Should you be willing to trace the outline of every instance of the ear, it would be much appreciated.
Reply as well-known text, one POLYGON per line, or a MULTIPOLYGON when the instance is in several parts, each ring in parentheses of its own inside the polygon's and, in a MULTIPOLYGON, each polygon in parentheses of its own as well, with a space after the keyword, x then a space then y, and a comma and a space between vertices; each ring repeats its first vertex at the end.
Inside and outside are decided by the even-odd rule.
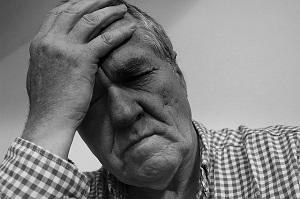
POLYGON ((176 62, 175 70, 176 74, 178 77, 181 84, 184 88, 185 90, 186 88, 186 82, 183 74, 181 70, 177 64, 176 62))
POLYGON ((177 53, 174 51, 172 51, 172 61, 173 59, 172 63, 174 64, 172 64, 176 73, 176 74, 179 79, 180 83, 184 89, 185 91, 187 97, 187 88, 185 79, 183 74, 181 70, 176 61, 177 57, 177 53))

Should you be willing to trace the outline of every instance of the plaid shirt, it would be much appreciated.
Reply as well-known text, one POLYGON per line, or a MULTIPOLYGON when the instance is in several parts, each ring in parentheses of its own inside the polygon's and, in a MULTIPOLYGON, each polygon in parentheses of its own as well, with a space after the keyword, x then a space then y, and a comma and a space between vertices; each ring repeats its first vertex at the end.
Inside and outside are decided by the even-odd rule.
MULTIPOLYGON (((194 125, 199 135, 200 141, 202 146, 201 169, 202 176, 199 180, 200 184, 199 191, 197 198, 222 198, 226 199, 239 198, 253 198, 258 199, 262 198, 269 199, 269 198, 300 199, 300 127, 274 126, 258 129, 249 129, 245 126, 241 126, 236 130, 225 129, 218 131, 208 130, 201 124, 194 122, 194 125)), ((15 141, 9 149, 0 167, 0 199, 13 198, 86 198, 94 199, 98 198, 113 199, 127 199, 127 194, 126 185, 117 180, 114 176, 102 168, 93 172, 81 173, 74 164, 67 161, 34 144, 17 137, 15 141)))

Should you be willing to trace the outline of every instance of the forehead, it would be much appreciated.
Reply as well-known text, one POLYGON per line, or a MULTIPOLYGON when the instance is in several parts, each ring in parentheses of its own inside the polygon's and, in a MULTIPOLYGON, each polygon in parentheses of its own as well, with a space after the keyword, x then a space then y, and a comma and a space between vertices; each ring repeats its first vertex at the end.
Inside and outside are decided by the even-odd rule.
POLYGON ((154 59, 158 59, 159 57, 155 55, 154 51, 150 44, 149 39, 148 33, 149 31, 145 29, 145 28, 139 21, 129 14, 127 13, 123 19, 116 22, 109 26, 105 31, 110 31, 115 29, 123 25, 133 22, 137 23, 137 28, 136 30, 130 39, 120 46, 114 50, 108 55, 104 61, 103 65, 119 65, 122 63, 118 63, 124 61, 133 57, 145 57, 150 61, 154 59))

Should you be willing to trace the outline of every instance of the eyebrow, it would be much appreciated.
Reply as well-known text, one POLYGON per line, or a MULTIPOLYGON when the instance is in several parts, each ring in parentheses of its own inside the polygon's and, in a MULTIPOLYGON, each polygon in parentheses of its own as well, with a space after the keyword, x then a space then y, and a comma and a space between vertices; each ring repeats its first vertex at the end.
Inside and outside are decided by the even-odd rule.
POLYGON ((152 65, 149 59, 145 58, 147 57, 133 57, 128 59, 121 64, 121 67, 114 72, 114 79, 118 81, 125 81, 131 78, 132 78, 132 76, 138 75, 152 68, 152 65), (142 66, 148 66, 146 67, 140 67, 142 66))

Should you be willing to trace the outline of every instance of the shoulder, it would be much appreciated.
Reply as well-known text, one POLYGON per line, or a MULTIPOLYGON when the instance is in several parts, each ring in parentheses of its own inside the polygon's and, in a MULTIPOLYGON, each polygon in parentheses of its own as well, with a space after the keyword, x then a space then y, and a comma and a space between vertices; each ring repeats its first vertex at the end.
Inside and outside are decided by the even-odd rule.
POLYGON ((261 198, 261 194, 267 198, 273 198, 280 195, 283 198, 295 198, 299 190, 299 179, 298 174, 300 162, 300 127, 279 125, 271 126, 263 128, 249 128, 245 126, 240 126, 236 129, 225 128, 217 131, 213 130, 208 130, 202 125, 197 126, 195 125, 205 145, 206 150, 202 152, 203 165, 207 168, 209 175, 209 191, 212 196, 216 198, 223 197, 230 198, 247 196, 247 198, 261 198), (273 190, 271 192, 266 190, 273 190))
POLYGON ((241 124, 237 129, 233 129, 225 128, 217 131, 215 130, 209 130, 210 137, 210 143, 213 147, 217 148, 221 148, 233 146, 241 146, 246 147, 252 145, 257 145, 265 143, 265 144, 270 142, 274 143, 275 142, 279 142, 279 144, 284 144, 292 140, 299 142, 300 140, 300 127, 298 126, 275 125, 262 128, 249 128, 241 124))

